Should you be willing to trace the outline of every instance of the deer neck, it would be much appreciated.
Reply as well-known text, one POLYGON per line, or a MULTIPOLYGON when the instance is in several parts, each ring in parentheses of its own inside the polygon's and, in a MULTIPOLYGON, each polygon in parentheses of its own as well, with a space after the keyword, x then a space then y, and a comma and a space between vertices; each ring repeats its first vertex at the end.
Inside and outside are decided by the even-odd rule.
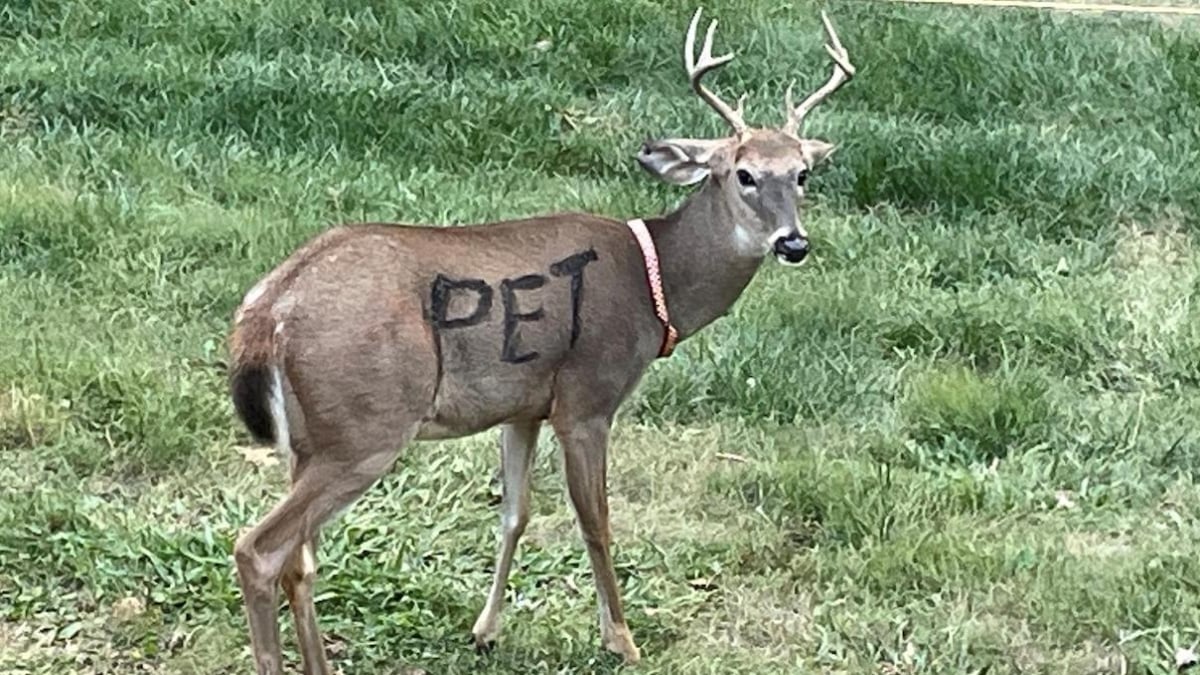
POLYGON ((726 205, 719 187, 709 179, 701 189, 690 196, 675 211, 660 217, 645 220, 658 252, 666 300, 671 320, 678 331, 681 341, 727 313, 753 278, 761 265, 764 256, 748 256, 745 251, 739 251, 731 226, 732 214, 726 205))

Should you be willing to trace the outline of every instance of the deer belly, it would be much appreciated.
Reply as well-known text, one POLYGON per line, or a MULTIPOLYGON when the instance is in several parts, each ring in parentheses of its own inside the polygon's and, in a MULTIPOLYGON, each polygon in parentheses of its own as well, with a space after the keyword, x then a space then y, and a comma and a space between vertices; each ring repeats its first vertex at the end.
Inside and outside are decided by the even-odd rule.
POLYGON ((468 379, 453 375, 445 376, 435 398, 433 416, 420 426, 418 439, 429 440, 460 437, 477 433, 507 422, 520 419, 544 419, 549 413, 552 394, 552 374, 531 376, 514 373, 504 374, 491 373, 468 379))
POLYGON ((418 434, 420 438, 445 438, 474 434, 510 420, 544 418, 549 412, 554 374, 567 352, 569 334, 550 325, 538 326, 530 322, 514 331, 510 323, 484 321, 477 325, 448 330, 444 328, 435 335, 439 374, 431 417, 418 434))

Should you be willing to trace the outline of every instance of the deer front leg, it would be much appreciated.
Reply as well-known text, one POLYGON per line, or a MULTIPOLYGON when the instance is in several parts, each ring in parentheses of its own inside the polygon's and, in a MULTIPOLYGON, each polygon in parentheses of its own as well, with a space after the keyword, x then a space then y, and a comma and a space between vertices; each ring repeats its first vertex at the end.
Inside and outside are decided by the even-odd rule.
POLYGON ((506 425, 501 432, 502 474, 501 539, 492 583, 485 605, 471 631, 478 649, 489 650, 498 637, 506 587, 518 542, 528 522, 530 499, 530 470, 535 454, 541 422, 506 425))
POLYGON ((565 472, 571 499, 588 553, 595 582, 599 609, 599 623, 603 647, 624 657, 626 663, 634 663, 640 660, 640 653, 626 624, 610 551, 611 536, 607 498, 607 450, 610 424, 608 419, 598 418, 584 422, 564 421, 555 424, 555 430, 563 447, 565 472))

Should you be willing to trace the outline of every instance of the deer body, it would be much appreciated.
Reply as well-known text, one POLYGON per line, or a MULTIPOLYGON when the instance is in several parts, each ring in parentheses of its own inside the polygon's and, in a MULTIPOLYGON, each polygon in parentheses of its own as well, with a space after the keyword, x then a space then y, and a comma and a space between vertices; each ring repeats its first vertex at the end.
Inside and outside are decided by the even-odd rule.
MULTIPOLYGON (((367 224, 342 227, 321 234, 299 250, 251 292, 251 302, 242 305, 232 338, 234 361, 243 367, 250 362, 238 355, 255 353, 280 370, 300 409, 336 410, 337 427, 350 415, 375 418, 393 401, 402 400, 405 408, 420 412, 413 438, 432 439, 470 435, 509 421, 547 419, 555 399, 556 377, 562 370, 593 368, 587 379, 597 398, 610 388, 617 397, 656 355, 662 330, 651 309, 640 250, 623 223, 584 214, 558 215, 479 226, 440 228, 367 224), (631 364, 626 370, 611 367, 616 363, 631 364)), ((311 434, 317 419, 306 413, 304 427, 311 434)))
MULTIPOLYGON (((591 214, 563 213, 454 228, 365 224, 330 229, 302 246, 251 289, 238 309, 230 337, 232 398, 239 415, 258 442, 273 443, 289 458, 292 486, 287 496, 256 526, 239 537, 234 551, 259 675, 282 672, 276 590, 283 588, 294 616, 305 673, 329 673, 313 607, 317 536, 322 523, 349 505, 390 469, 404 446, 411 440, 460 437, 501 426, 503 493, 500 543, 491 590, 472 632, 479 648, 489 647, 497 636, 508 573, 529 515, 529 472, 541 426, 548 421, 563 449, 565 478, 596 581, 602 644, 631 663, 641 657, 625 622, 611 557, 606 484, 608 435, 615 413, 663 347, 666 328, 656 315, 647 281, 647 256, 625 223, 591 214)), ((704 185, 672 213, 645 221, 658 256, 671 321, 682 341, 727 312, 750 282, 769 251, 785 263, 800 263, 809 247, 795 211, 808 170, 827 156, 832 146, 796 135, 802 115, 832 90, 828 85, 803 102, 784 131, 752 129, 698 82, 704 74, 725 61, 711 58, 711 26, 698 65, 691 58, 697 12, 687 38, 687 67, 694 89, 732 124, 737 136, 719 140, 670 139, 645 144, 637 159, 646 170, 671 183, 704 185)), ((852 72, 826 19, 836 66, 832 82, 852 72)))

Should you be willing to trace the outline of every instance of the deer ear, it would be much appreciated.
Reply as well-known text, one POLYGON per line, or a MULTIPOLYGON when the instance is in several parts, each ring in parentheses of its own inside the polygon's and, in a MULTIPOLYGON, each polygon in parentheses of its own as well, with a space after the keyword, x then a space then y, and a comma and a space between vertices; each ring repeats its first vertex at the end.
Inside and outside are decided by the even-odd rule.
POLYGON ((811 169, 825 161, 836 150, 836 146, 827 142, 815 139, 805 139, 801 141, 802 145, 802 151, 805 157, 806 162, 811 169))
POLYGON ((712 169, 710 163, 714 155, 724 142, 720 140, 669 139, 665 140, 649 141, 644 143, 637 157, 639 164, 649 172, 666 182, 677 185, 690 185, 700 181, 707 177, 712 169))

